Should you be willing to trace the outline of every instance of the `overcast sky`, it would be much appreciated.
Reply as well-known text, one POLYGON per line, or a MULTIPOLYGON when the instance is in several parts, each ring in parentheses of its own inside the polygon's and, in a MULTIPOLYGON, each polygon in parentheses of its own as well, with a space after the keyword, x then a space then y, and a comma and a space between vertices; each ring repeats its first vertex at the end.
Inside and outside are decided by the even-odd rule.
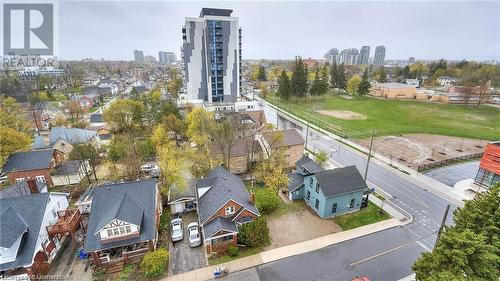
POLYGON ((239 17, 240 25, 243 29, 243 58, 248 59, 271 58, 292 58, 296 55, 319 58, 330 48, 359 48, 363 45, 370 45, 372 57, 376 45, 385 45, 387 59, 405 59, 411 56, 421 59, 462 59, 475 60, 500 59, 500 2, 451 2, 373 2, 267 2, 259 1, 237 2, 173 2, 151 1, 134 2, 128 1, 66 1, 60 3, 59 33, 60 59, 102 58, 116 60, 133 60, 133 49, 143 50, 145 54, 157 57, 160 50, 173 51, 179 56, 182 42, 181 28, 184 23, 184 17, 198 17, 201 7, 226 8, 234 9, 233 16, 239 17))

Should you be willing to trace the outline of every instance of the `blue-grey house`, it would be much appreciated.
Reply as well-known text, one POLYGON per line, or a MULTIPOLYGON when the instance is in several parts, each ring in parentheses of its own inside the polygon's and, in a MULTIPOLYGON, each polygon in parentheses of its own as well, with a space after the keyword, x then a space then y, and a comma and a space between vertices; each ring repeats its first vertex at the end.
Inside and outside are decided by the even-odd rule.
POLYGON ((368 188, 360 173, 355 166, 350 166, 326 170, 316 163, 306 155, 296 162, 296 170, 288 175, 290 182, 288 188, 288 192, 290 200, 297 200, 302 199, 322 218, 326 218, 357 211, 367 202, 367 198, 363 197, 369 193, 368 188))

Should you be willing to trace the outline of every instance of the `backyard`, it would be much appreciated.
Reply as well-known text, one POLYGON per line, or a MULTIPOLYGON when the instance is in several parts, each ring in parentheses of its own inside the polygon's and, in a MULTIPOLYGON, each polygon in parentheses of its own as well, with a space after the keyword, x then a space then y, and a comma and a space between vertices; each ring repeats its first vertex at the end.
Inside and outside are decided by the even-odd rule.
POLYGON ((383 100, 370 97, 352 98, 329 94, 325 95, 324 100, 320 98, 308 98, 307 103, 302 99, 297 102, 293 100, 286 102, 281 101, 275 94, 268 94, 266 100, 304 119, 323 128, 344 136, 348 138, 366 138, 370 136, 371 130, 375 129, 377 136, 411 134, 428 134, 454 136, 467 138, 492 140, 500 136, 500 109, 482 104, 479 108, 467 108, 462 105, 456 105, 406 100, 383 100))

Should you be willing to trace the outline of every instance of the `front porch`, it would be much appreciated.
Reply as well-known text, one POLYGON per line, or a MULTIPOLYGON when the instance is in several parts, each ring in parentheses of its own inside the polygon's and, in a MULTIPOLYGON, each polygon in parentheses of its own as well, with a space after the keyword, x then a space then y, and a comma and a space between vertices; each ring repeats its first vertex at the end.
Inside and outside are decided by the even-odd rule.
POLYGON ((213 237, 209 238, 205 240, 205 245, 206 251, 208 255, 220 253, 226 251, 230 245, 236 246, 237 244, 237 233, 228 233, 230 234, 226 234, 213 237))
POLYGON ((149 241, 132 244, 126 246, 113 248, 94 252, 91 253, 93 263, 96 267, 105 269, 108 273, 112 273, 121 271, 125 265, 130 264, 136 263, 141 261, 144 255, 151 251, 153 251, 155 247, 153 241, 149 241))

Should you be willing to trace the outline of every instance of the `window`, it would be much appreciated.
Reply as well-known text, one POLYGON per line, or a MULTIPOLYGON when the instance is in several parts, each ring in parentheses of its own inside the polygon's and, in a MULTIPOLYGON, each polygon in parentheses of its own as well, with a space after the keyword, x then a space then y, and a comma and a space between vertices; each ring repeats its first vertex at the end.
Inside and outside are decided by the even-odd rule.
POLYGON ((235 207, 233 206, 229 206, 225 208, 225 214, 227 215, 231 215, 235 213, 235 207))
POLYGON ((120 235, 119 230, 118 228, 114 228, 113 231, 113 235, 116 236, 120 235))
POLYGON ((125 226, 126 232, 129 233, 131 232, 131 230, 130 226, 125 226))
POLYGON ((313 180, 314 179, 310 178, 309 185, 311 188, 313 185, 313 180))
POLYGON ((108 237, 114 236, 113 235, 113 233, 111 229, 108 229, 107 232, 108 237))
POLYGON ((335 213, 337 209, 337 203, 334 203, 332 207, 332 213, 335 213))
POLYGON ((310 199, 310 191, 307 191, 307 195, 306 198, 308 202, 310 199))
POLYGON ((16 184, 17 183, 21 182, 25 180, 25 178, 16 178, 15 182, 16 180, 16 184))
POLYGON ((131 229, 132 228, 128 225, 124 226, 122 226, 111 228, 106 230, 108 238, 110 238, 114 236, 120 236, 128 234, 132 232, 131 229))
POLYGON ((355 203, 355 199, 351 199, 349 208, 353 208, 355 203))
POLYGON ((316 193, 319 193, 319 183, 316 183, 316 190, 315 188, 316 193))
POLYGON ((319 201, 320 200, 316 199, 315 204, 315 208, 318 209, 319 207, 319 201))
POLYGON ((36 176, 36 181, 45 183, 45 178, 42 174, 42 176, 36 176))

